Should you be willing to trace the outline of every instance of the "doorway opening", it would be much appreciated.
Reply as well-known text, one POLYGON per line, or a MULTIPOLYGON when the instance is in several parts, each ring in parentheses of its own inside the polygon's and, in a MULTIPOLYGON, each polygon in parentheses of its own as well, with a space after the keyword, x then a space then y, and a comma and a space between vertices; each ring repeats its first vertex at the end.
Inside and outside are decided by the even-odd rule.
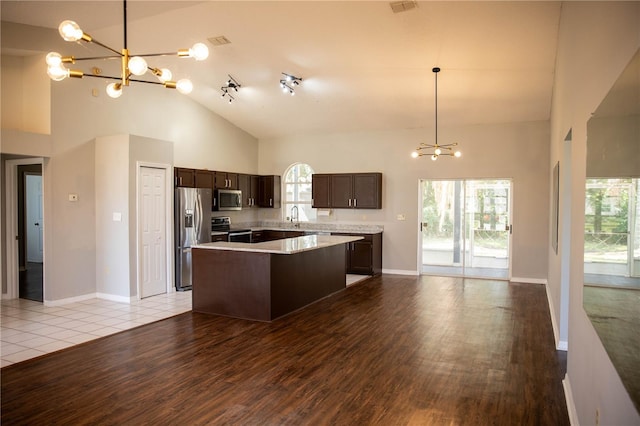
POLYGON ((512 185, 511 180, 420 180, 420 200, 421 212, 419 260, 422 274, 457 276, 480 278, 509 279, 511 266, 510 258, 511 234, 511 203, 512 185))
POLYGON ((6 218, 6 246, 7 250, 5 256, 7 268, 7 298, 22 298, 39 302, 44 302, 44 276, 45 262, 43 233, 44 229, 43 212, 43 158, 22 158, 4 160, 6 174, 5 178, 6 206, 5 212, 6 218))

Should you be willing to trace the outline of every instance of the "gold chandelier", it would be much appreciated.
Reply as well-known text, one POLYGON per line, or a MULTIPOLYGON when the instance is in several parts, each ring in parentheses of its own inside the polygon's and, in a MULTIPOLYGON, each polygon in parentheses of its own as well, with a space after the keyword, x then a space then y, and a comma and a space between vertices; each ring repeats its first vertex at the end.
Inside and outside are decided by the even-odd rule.
POLYGON ((441 156, 461 157, 461 152, 458 150, 454 151, 453 148, 458 145, 457 143, 441 144, 443 145, 438 144, 438 125, 437 121, 438 117, 437 88, 437 76, 441 69, 435 66, 432 70, 435 75, 435 144, 420 143, 419 147, 410 155, 414 158, 417 158, 423 156, 430 156, 433 161, 437 160, 441 156), (417 152, 422 150, 434 150, 430 152, 417 152))
POLYGON ((114 55, 94 57, 78 58, 71 56, 63 56, 56 52, 51 52, 45 57, 48 68, 47 72, 50 78, 55 81, 61 81, 68 77, 75 78, 94 77, 118 80, 107 86, 106 91, 110 97, 115 98, 121 96, 123 87, 128 86, 133 82, 164 85, 165 88, 175 89, 184 94, 190 93, 193 89, 193 83, 188 79, 172 80, 172 72, 166 68, 161 69, 149 67, 144 57, 165 56, 192 57, 197 61, 201 61, 207 58, 209 54, 207 46, 202 43, 196 43, 189 49, 182 49, 177 52, 131 55, 127 47, 127 7, 126 0, 123 3, 124 17, 124 48, 118 51, 94 39, 89 35, 83 32, 79 26, 74 21, 66 20, 59 25, 59 33, 64 40, 72 42, 81 41, 96 44, 114 53, 114 55), (121 59, 121 76, 110 76, 100 75, 99 71, 92 74, 86 74, 79 70, 66 69, 65 64, 74 64, 78 61, 90 60, 113 59, 121 59), (132 78, 132 76, 141 76, 148 72, 152 73, 159 81, 144 80, 132 78))

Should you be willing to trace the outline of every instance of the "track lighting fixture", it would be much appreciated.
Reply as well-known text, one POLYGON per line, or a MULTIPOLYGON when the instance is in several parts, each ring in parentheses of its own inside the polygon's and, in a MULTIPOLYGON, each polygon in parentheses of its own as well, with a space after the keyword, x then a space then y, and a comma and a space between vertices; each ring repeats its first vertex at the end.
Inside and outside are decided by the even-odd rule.
POLYGON ((295 94, 294 87, 299 85, 302 79, 289 74, 282 72, 284 77, 280 79, 280 86, 284 93, 290 93, 293 97, 295 94))
POLYGON ((430 156, 433 161, 437 160, 441 156, 461 157, 461 152, 458 150, 454 151, 453 148, 458 145, 457 143, 441 144, 443 145, 438 144, 438 124, 437 120, 438 118, 437 111, 438 113, 437 92, 437 76, 441 69, 435 66, 432 70, 435 75, 435 143, 433 144, 420 143, 419 147, 410 155, 414 158, 427 155, 430 156), (423 150, 432 150, 432 152, 427 153, 417 152, 423 150))
POLYGON ((50 52, 46 57, 46 62, 48 66, 48 74, 53 81, 60 81, 68 77, 79 78, 86 77, 96 77, 117 80, 107 86, 107 92, 110 97, 115 98, 121 96, 123 87, 128 86, 132 82, 159 84, 171 89, 175 89, 184 94, 190 93, 193 89, 193 85, 189 79, 183 79, 173 82, 171 71, 165 68, 153 68, 148 65, 144 57, 177 55, 179 57, 191 57, 197 61, 201 61, 207 58, 209 54, 208 47, 202 43, 196 43, 189 49, 182 49, 177 52, 131 55, 127 46, 127 1, 123 0, 124 28, 124 48, 119 51, 103 44, 84 32, 75 22, 68 20, 63 21, 59 27, 59 33, 64 40, 72 42, 81 41, 95 44, 112 52, 113 55, 96 57, 76 58, 72 56, 63 56, 56 52, 50 52), (117 77, 101 75, 98 73, 86 74, 78 70, 66 69, 65 64, 74 64, 78 61, 99 59, 121 59, 121 75, 117 77), (151 81, 132 78, 132 76, 142 76, 148 72, 154 75, 159 81, 151 81))
POLYGON ((241 86, 231 75, 228 75, 229 78, 225 84, 221 88, 222 93, 221 97, 224 98, 225 96, 228 97, 229 103, 232 103, 235 99, 231 94, 232 91, 238 92, 238 88, 242 87, 241 86))

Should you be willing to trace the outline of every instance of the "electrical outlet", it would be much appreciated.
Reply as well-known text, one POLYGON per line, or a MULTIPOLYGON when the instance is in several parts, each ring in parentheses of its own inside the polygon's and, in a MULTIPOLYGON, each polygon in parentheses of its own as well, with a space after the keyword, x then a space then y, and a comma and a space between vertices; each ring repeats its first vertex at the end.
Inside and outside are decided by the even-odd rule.
POLYGON ((71 202, 77 202, 78 200, 78 195, 76 194, 68 194, 68 200, 71 202))
POLYGON ((403 221, 407 219, 406 218, 404 214, 398 214, 397 216, 397 220, 399 221, 403 221))

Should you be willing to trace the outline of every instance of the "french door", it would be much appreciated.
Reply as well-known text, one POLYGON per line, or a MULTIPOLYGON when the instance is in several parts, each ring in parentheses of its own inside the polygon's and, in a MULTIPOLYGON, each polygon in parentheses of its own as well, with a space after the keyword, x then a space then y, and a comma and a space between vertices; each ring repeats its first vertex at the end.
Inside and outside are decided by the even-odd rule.
POLYGON ((420 185, 422 213, 420 228, 420 255, 421 273, 426 274, 449 275, 469 277, 510 279, 511 197, 512 185, 510 180, 422 180, 420 185))

